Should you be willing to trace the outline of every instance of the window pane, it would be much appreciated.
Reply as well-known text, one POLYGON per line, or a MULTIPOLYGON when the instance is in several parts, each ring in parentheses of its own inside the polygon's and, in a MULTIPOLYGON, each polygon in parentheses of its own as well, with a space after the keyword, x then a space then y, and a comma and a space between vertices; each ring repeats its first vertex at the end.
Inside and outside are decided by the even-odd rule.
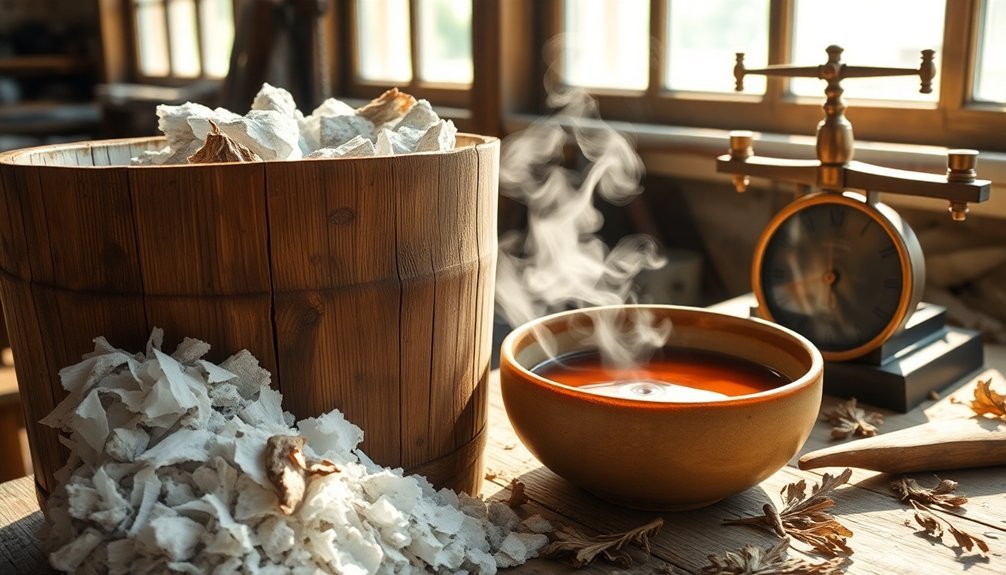
MULTIPOLYGON (((935 103, 938 98, 941 63, 945 0, 845 0, 837 10, 834 4, 815 0, 796 0, 794 24, 793 63, 800 65, 818 65, 827 61, 826 46, 833 44, 843 47, 842 61, 849 65, 919 68, 922 49, 936 49, 937 78, 933 80, 933 93, 919 94, 919 77, 864 78, 844 80, 845 98, 903 100, 935 103)), ((814 79, 794 79, 789 83, 792 94, 823 97, 825 81, 814 79)))
POLYGON ((438 82, 461 83, 472 83, 472 52, 471 48, 472 0, 418 0, 419 77, 423 80, 438 82))
POLYGON ((228 71, 230 55, 233 43, 234 29, 232 6, 232 0, 201 0, 199 5, 203 55, 203 64, 206 76, 215 77, 225 77, 228 71))
POLYGON ((1006 0, 986 0, 984 4, 984 12, 982 16, 982 28, 981 41, 976 69, 974 96, 976 100, 991 102, 1006 102, 1006 53, 1006 0))
MULTIPOLYGON (((767 65, 769 16, 769 0, 708 0, 693 2, 669 0, 665 62, 666 87, 673 90, 713 92, 734 92, 733 66, 736 52, 745 52, 745 67, 758 68, 767 65)), ((764 94, 766 84, 764 76, 753 75, 745 78, 745 93, 764 94)))
POLYGON ((358 0, 357 5, 358 23, 356 48, 357 52, 359 75, 361 79, 394 82, 410 82, 412 75, 410 54, 409 7, 408 0, 358 0))
POLYGON ((565 33, 563 39, 563 69, 565 81, 571 85, 586 87, 644 90, 648 83, 649 37, 649 0, 567 0, 564 4, 565 18, 565 33))
POLYGON ((170 72, 168 58, 167 37, 165 23, 164 7, 162 2, 156 0, 152 1, 136 1, 136 29, 139 60, 138 64, 140 73, 146 76, 167 76, 170 72))
POLYGON ((168 8, 171 55, 171 66, 174 77, 194 77, 199 75, 200 71, 199 51, 196 34, 196 17, 195 4, 193 0, 169 0, 168 8))

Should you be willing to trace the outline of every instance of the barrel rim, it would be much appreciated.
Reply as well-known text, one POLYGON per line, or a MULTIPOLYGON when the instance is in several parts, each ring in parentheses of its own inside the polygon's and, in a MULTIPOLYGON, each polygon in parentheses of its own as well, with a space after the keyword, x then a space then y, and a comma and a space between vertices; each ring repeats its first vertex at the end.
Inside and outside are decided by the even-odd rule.
POLYGON ((204 169, 225 166, 246 166, 254 164, 275 165, 284 165, 299 161, 362 161, 386 160, 390 158, 427 157, 447 156, 462 153, 466 150, 498 145, 498 137, 459 132, 456 138, 469 140, 473 142, 442 152, 417 152, 386 156, 319 158, 305 158, 301 160, 273 160, 253 162, 219 162, 199 164, 139 165, 130 164, 96 165, 38 164, 23 161, 34 154, 48 152, 90 150, 119 146, 146 145, 152 149, 158 149, 167 143, 167 138, 163 136, 90 140, 43 145, 0 152, 0 165, 7 166, 97 170, 108 169, 157 169, 161 170, 184 169, 204 169), (157 146, 150 146, 159 142, 164 143, 157 146))

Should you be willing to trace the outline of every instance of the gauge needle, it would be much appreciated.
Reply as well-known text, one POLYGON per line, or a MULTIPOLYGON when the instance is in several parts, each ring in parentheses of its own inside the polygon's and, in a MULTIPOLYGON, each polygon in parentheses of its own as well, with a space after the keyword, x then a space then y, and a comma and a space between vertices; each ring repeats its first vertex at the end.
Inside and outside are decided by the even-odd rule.
POLYGON ((828 296, 827 305, 829 309, 834 310, 837 308, 837 300, 835 292, 835 283, 837 282, 838 276, 834 268, 834 241, 828 243, 828 261, 825 273, 822 278, 828 290, 828 296))

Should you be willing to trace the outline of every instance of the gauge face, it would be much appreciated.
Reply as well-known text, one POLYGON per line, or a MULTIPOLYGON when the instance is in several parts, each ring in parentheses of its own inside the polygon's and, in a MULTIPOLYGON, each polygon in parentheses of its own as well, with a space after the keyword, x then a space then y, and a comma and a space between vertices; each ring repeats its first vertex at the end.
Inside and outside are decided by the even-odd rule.
POLYGON ((883 216, 869 207, 840 196, 837 200, 810 202, 805 206, 781 214, 769 229, 769 238, 762 245, 755 280, 758 293, 772 320, 797 331, 815 343, 827 359, 845 359, 868 351, 885 340, 904 322, 913 289, 910 265, 902 239, 886 225, 883 216))

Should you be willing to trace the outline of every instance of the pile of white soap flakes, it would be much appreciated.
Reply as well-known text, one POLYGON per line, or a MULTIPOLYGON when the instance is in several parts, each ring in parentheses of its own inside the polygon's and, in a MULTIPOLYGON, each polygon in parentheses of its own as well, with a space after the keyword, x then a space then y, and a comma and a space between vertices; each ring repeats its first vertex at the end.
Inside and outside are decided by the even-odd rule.
POLYGON ((167 139, 167 146, 159 151, 148 151, 133 159, 134 164, 143 165, 184 164, 202 148, 208 136, 217 130, 235 143, 252 152, 254 159, 266 161, 317 158, 380 156, 422 152, 446 151, 454 148, 457 130, 452 121, 440 119, 427 100, 416 100, 413 96, 392 88, 368 104, 356 109, 337 99, 328 98, 307 117, 298 109, 290 93, 266 83, 255 97, 249 112, 243 116, 223 108, 212 109, 201 104, 188 102, 179 106, 161 105, 157 106, 158 126, 167 139))
POLYGON ((61 572, 248 574, 496 573, 498 568, 521 564, 546 545, 551 525, 537 514, 522 521, 510 507, 442 489, 436 492, 424 478, 377 466, 357 447, 364 433, 337 411, 294 423, 294 417, 281 409, 281 395, 270 387, 270 374, 245 350, 217 365, 202 359, 210 345, 186 338, 172 355, 161 351, 162 331, 154 329, 145 353, 132 354, 113 347, 103 338, 95 339, 95 351, 59 373, 69 396, 43 421, 66 432, 63 442, 71 451, 69 463, 56 474, 59 484, 48 500, 50 563, 61 572), (309 477, 296 508, 283 512, 279 504, 276 485, 267 478, 267 442, 278 436, 296 436, 307 460, 321 460, 338 471, 309 477))

